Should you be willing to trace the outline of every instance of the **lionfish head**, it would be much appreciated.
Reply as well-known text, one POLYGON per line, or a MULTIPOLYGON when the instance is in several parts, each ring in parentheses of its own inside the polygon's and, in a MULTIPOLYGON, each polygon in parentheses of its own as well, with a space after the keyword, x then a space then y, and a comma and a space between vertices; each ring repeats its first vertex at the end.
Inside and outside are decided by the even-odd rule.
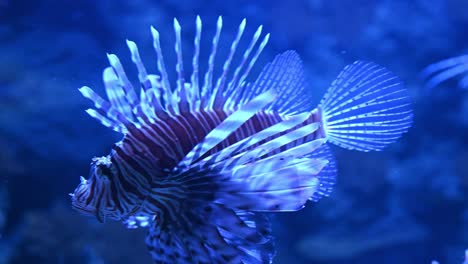
POLYGON ((89 179, 85 179, 82 175, 80 178, 80 182, 74 192, 70 195, 72 198, 72 207, 84 215, 94 215, 100 222, 104 222, 109 219, 114 220, 120 220, 121 217, 115 205, 115 201, 112 199, 113 195, 112 193, 111 182, 116 172, 111 161, 109 156, 92 158, 91 169, 89 179))

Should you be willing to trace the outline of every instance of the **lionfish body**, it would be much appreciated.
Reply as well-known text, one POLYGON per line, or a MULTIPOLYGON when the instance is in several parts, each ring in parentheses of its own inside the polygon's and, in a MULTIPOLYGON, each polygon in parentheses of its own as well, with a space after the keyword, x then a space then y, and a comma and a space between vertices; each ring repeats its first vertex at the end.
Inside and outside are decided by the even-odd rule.
POLYGON ((157 57, 158 75, 148 74, 134 42, 127 41, 133 61, 137 68, 141 87, 139 96, 127 77, 117 56, 108 54, 111 67, 104 69, 103 78, 109 102, 103 99, 88 87, 80 88, 81 93, 94 102, 95 108, 87 111, 104 125, 124 134, 122 141, 116 143, 108 156, 93 159, 90 178, 82 180, 72 196, 73 207, 86 214, 95 215, 100 221, 113 220, 123 221, 129 228, 149 227, 146 242, 155 263, 271 263, 274 253, 269 221, 265 213, 300 210, 308 200, 317 200, 330 194, 336 175, 335 162, 326 142, 330 142, 346 148, 364 151, 379 150, 398 139, 411 125, 412 114, 408 97, 398 78, 383 68, 372 63, 360 62, 347 66, 333 83, 318 108, 309 105, 301 60, 295 52, 289 51, 279 55, 265 67, 255 82, 247 83, 246 78, 269 38, 268 34, 261 38, 262 27, 258 28, 236 67, 231 71, 232 62, 245 27, 245 20, 241 23, 219 77, 214 81, 214 62, 223 21, 219 17, 206 72, 203 77, 198 71, 202 23, 197 16, 192 71, 189 82, 185 79, 182 61, 181 28, 175 19, 177 66, 177 82, 175 88, 170 85, 159 41, 159 33, 152 27, 153 42, 157 57))

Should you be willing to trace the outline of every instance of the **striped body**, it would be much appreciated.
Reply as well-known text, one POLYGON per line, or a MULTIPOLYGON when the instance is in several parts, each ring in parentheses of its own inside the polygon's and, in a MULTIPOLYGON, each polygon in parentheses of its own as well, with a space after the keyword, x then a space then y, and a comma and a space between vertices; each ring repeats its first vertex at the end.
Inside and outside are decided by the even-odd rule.
MULTIPOLYGON (((134 150, 131 154, 127 154, 123 159, 142 155, 141 160, 147 160, 147 155, 149 155, 151 160, 157 160, 157 165, 160 169, 160 174, 156 173, 156 177, 164 177, 164 171, 170 170, 176 166, 188 152, 204 139, 206 135, 222 122, 231 113, 220 110, 216 111, 187 112, 152 123, 145 124, 140 128, 130 129, 123 142, 114 148, 119 154, 118 148, 122 149, 129 148, 134 150), (134 149, 144 144, 145 149, 134 149)), ((258 113, 242 125, 242 126, 209 152, 206 154, 212 154, 243 139, 253 135, 258 132, 282 121, 287 118, 276 112, 270 111, 258 113)), ((283 147, 278 151, 315 139, 324 137, 320 129, 309 135, 305 138, 295 141, 283 147)), ((319 112, 315 110, 305 122, 299 126, 320 121, 319 112)), ((257 143, 254 147, 261 143, 257 143)))
MULTIPOLYGON (((223 111, 201 111, 197 113, 187 112, 177 116, 168 116, 166 120, 161 120, 154 123, 149 122, 138 128, 129 129, 128 133, 121 142, 115 145, 110 156, 113 164, 117 164, 117 175, 133 174, 137 180, 129 181, 124 177, 112 182, 115 190, 121 189, 117 192, 122 194, 113 198, 121 216, 126 216, 130 214, 151 215, 160 208, 164 208, 158 200, 162 200, 167 187, 161 183, 175 166, 211 131, 217 126, 230 114, 223 111), (134 202, 135 206, 121 207, 119 200, 128 193, 133 195, 125 200, 134 202), (146 209, 141 205, 142 201, 150 199, 152 202, 145 204, 152 209, 146 209), (157 197, 152 200, 149 196, 157 197), (140 212, 136 211, 136 206, 140 212)), ((266 112, 265 111, 256 114, 236 131, 210 151, 207 155, 215 153, 266 128, 283 121, 286 117, 272 111, 266 112)), ((272 155, 301 144, 305 142, 324 137, 323 131, 318 130, 302 138, 292 142, 266 155, 272 155)), ((314 111, 307 120, 298 126, 320 122, 320 111, 314 111)), ((253 148, 269 140, 268 138, 252 146, 253 148)), ((284 130, 283 134, 288 133, 284 130)))
POLYGON ((89 87, 80 87, 80 92, 94 103, 94 108, 86 111, 105 126, 123 134, 123 139, 116 143, 108 156, 93 159, 89 179, 82 178, 72 197, 72 206, 83 214, 96 216, 99 221, 115 220, 122 221, 128 228, 149 227, 145 242, 155 263, 207 263, 250 264, 271 263, 274 255, 270 223, 265 213, 297 211, 304 207, 308 200, 316 201, 331 193, 337 172, 334 158, 326 142, 350 149, 365 151, 378 151, 399 138, 412 124, 412 112, 407 93, 396 76, 376 64, 359 61, 347 66, 332 84, 318 107, 310 106, 301 60, 293 50, 279 55, 263 69, 256 81, 249 83, 247 77, 269 38, 267 33, 259 43, 263 27, 257 29, 235 69, 231 70, 232 62, 246 25, 245 19, 240 25, 218 79, 214 80, 214 63, 222 27, 222 18, 218 19, 204 78, 199 77, 199 59, 202 23, 197 16, 191 76, 185 80, 182 55, 181 26, 174 20, 177 81, 175 87, 171 87, 160 44, 158 30, 151 28, 157 59, 158 74, 148 74, 135 43, 127 40, 132 60, 137 67, 141 90, 137 91, 127 77, 118 57, 112 54, 108 55, 110 66, 103 71, 103 78, 108 100, 103 99, 89 87))

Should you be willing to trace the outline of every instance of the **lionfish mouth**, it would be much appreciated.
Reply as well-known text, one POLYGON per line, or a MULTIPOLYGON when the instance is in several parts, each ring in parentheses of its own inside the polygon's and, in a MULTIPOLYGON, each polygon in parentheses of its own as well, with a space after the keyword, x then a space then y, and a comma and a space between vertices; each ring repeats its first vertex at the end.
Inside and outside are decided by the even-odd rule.
POLYGON ((86 204, 86 201, 79 201, 81 200, 75 198, 76 194, 75 190, 75 194, 71 194, 72 198, 72 208, 79 212, 81 214, 85 216, 92 216, 96 217, 97 220, 102 223, 106 222, 106 218, 107 219, 111 218, 109 216, 103 213, 93 206, 86 204))
POLYGON ((72 208, 85 215, 96 215, 96 208, 95 208, 87 203, 88 198, 89 194, 89 184, 87 180, 83 177, 81 175, 80 179, 80 183, 76 188, 73 193, 70 193, 72 204, 72 208))

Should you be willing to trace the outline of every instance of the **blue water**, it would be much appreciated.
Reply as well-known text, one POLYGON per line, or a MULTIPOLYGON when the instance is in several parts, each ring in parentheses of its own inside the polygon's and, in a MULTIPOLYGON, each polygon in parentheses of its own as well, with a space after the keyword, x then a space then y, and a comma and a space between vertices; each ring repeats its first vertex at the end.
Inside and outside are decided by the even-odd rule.
MULTIPOLYGON (((273 216, 275 240, 278 253, 274 263, 359 264, 430 263, 432 259, 448 264, 461 263, 464 250, 468 245, 468 92, 458 87, 456 81, 449 81, 431 90, 426 89, 420 75, 421 70, 429 64, 445 58, 461 55, 468 52, 468 0, 365 1, 343 0, 250 1, 130 0, 75 1, 67 0, 0 0, 0 263, 106 263, 152 263, 144 246, 144 230, 127 230, 119 223, 100 224, 94 219, 83 217, 71 209, 68 195, 78 183, 80 174, 87 176, 91 157, 105 155, 120 136, 103 127, 83 111, 91 105, 76 90, 86 84, 102 92, 101 72, 107 65, 106 52, 118 53, 125 65, 131 64, 125 44, 126 37, 139 43, 143 59, 153 70, 155 65, 149 26, 153 25, 161 32, 162 44, 174 66, 172 21, 175 16, 181 21, 186 47, 191 47, 196 14, 204 20, 205 44, 209 45, 217 16, 222 15, 225 21, 224 36, 234 35, 242 18, 247 18, 247 32, 251 34, 261 23, 271 35, 269 44, 260 58, 254 74, 277 54, 288 49, 297 50, 304 62, 312 101, 317 102, 343 66, 357 59, 370 60, 386 67, 398 75, 405 82, 414 102, 415 120, 413 128, 397 143, 380 153, 362 153, 332 148, 337 157, 339 173, 337 185, 331 197, 309 204, 300 212, 273 216)), ((129 76, 136 76, 136 71, 129 67, 129 76)))

